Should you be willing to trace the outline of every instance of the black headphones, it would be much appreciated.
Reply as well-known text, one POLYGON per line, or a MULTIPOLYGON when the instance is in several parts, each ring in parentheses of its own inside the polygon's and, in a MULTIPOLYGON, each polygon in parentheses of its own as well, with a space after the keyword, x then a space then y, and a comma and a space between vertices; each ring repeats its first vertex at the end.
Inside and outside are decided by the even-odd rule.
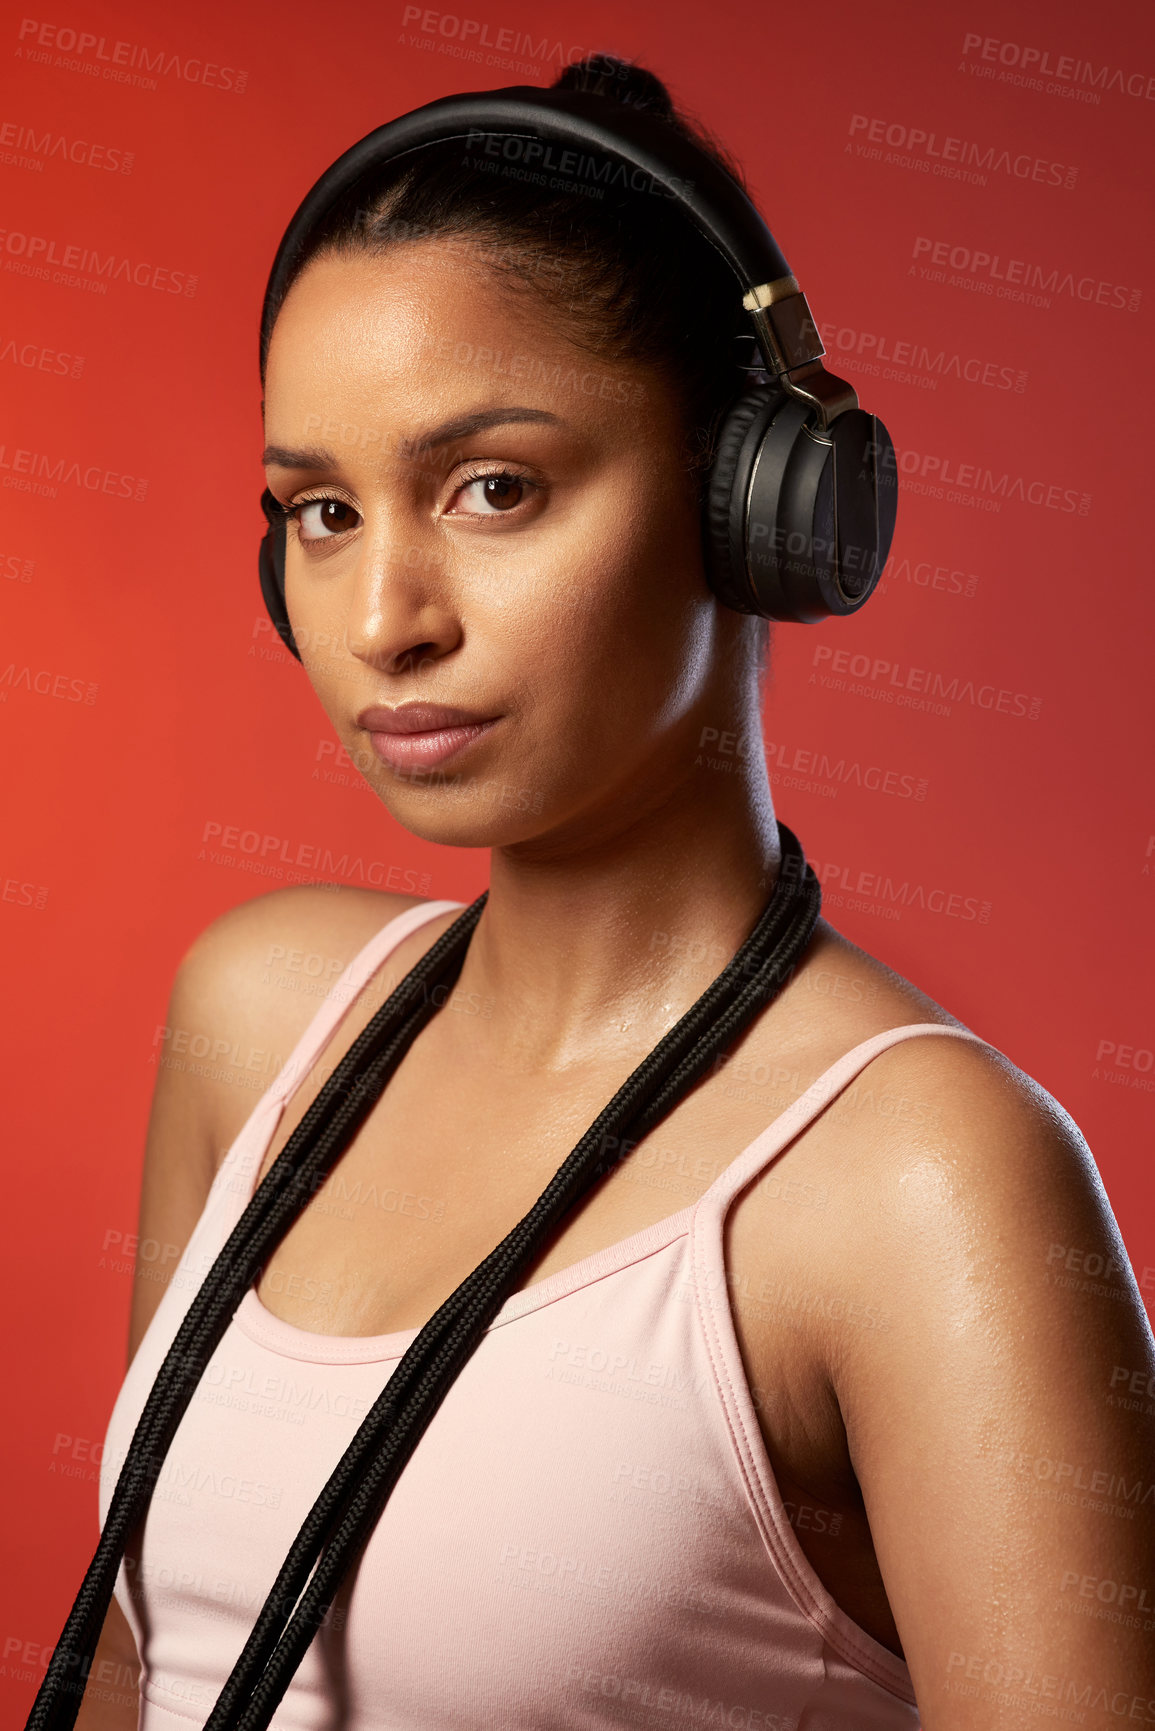
MULTIPOLYGON (((585 91, 515 86, 437 99, 374 130, 337 159, 304 198, 281 241, 266 290, 261 327, 262 378, 273 324, 296 263, 335 202, 384 162, 454 138, 478 146, 497 136, 523 141, 516 153, 524 164, 549 164, 548 147, 557 143, 588 164, 590 151, 610 156, 631 170, 630 184, 670 197, 735 271, 769 381, 743 392, 726 410, 717 433, 715 458, 707 480, 703 527, 704 566, 712 589, 729 608, 782 621, 809 622, 857 611, 877 585, 892 541, 897 505, 897 467, 892 443, 880 419, 860 409, 854 388, 822 367, 824 349, 805 298, 763 219, 737 183, 701 149, 654 114, 585 91)), ((267 489, 261 500, 268 524, 260 552, 260 583, 266 606, 281 639, 299 660, 285 604, 285 513, 267 489)))

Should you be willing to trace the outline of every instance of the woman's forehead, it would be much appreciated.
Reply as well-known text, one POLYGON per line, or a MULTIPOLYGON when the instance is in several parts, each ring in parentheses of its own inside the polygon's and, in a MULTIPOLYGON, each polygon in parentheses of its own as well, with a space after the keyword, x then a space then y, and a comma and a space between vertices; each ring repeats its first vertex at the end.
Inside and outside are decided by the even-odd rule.
POLYGON ((346 251, 322 253, 309 263, 291 287, 274 327, 269 353, 304 333, 311 340, 346 342, 349 337, 381 345, 427 339, 432 331, 442 336, 448 328, 465 337, 481 328, 514 327, 528 339, 571 346, 562 308, 518 277, 498 268, 477 248, 466 250, 449 237, 397 244, 382 251, 346 251))
MULTIPOLYGON (((563 314, 538 293, 511 285, 505 274, 480 266, 476 257, 425 239, 377 253, 327 253, 314 259, 291 288, 273 331, 266 374, 266 404, 270 419, 280 421, 282 408, 294 421, 341 412, 356 419, 392 407, 416 428, 464 411, 462 405, 498 402, 523 405, 582 423, 626 418, 635 429, 642 403, 656 410, 663 389, 651 366, 596 356, 572 339, 563 314)), ((297 443, 303 429, 294 425, 289 431, 297 443)), ((269 438, 283 439, 270 425, 269 438)))

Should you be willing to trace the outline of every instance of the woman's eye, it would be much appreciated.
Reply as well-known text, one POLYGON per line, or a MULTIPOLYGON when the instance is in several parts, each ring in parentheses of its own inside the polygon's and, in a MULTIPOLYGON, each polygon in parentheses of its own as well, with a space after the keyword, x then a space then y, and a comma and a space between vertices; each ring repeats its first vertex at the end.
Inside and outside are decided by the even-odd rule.
POLYGON ((308 500, 292 508, 298 527, 298 536, 303 541, 316 541, 342 534, 355 527, 360 520, 359 514, 349 505, 338 499, 308 500))
POLYGON ((476 477, 465 484, 457 496, 466 511, 478 514, 498 514, 509 511, 521 503, 529 490, 530 484, 523 476, 500 473, 476 477))

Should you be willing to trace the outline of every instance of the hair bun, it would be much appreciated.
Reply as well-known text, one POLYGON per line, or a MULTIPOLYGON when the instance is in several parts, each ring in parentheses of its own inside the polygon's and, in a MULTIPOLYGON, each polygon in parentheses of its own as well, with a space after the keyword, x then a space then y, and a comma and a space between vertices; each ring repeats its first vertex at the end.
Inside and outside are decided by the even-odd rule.
POLYGON ((675 115, 673 100, 664 83, 654 74, 643 67, 612 55, 597 53, 565 68, 555 80, 551 88, 576 90, 601 96, 651 112, 663 119, 672 120, 675 115))

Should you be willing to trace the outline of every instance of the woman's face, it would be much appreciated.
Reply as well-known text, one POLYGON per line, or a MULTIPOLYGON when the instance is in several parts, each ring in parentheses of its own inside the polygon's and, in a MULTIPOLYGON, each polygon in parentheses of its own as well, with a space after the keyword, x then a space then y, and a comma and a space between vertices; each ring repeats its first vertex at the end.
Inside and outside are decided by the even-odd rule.
POLYGON ((560 847, 625 827, 691 777, 701 725, 733 713, 735 672, 747 622, 719 607, 703 580, 697 498, 684 466, 684 430, 675 394, 652 368, 603 362, 574 346, 539 295, 504 283, 463 243, 424 240, 377 255, 318 256, 294 284, 274 328, 265 380, 268 486, 287 508, 286 604, 305 668, 342 744, 399 821, 418 836, 453 845, 560 847))

